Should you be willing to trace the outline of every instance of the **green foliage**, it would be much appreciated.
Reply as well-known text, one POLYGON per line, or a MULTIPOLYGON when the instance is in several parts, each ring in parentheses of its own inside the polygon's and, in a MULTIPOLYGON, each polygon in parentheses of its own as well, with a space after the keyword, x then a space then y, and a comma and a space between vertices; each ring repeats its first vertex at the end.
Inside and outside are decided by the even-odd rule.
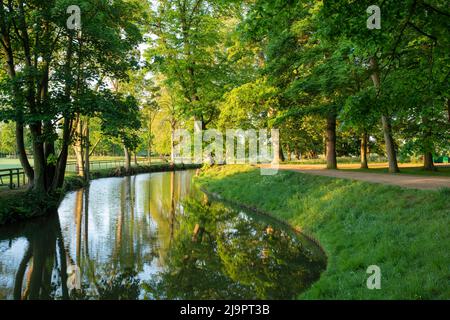
POLYGON ((247 83, 230 91, 224 95, 224 100, 221 105, 221 112, 218 121, 218 128, 223 129, 241 128, 245 130, 263 128, 267 126, 268 115, 270 111, 278 108, 278 103, 276 88, 272 87, 268 85, 266 79, 257 79, 255 82, 247 83))
POLYGON ((59 204, 58 195, 47 196, 44 198, 28 191, 21 190, 19 191, 4 191, 0 193, 0 225, 11 224, 17 223, 45 215, 47 212, 55 210, 59 204))
POLYGON ((16 151, 15 130, 15 124, 10 122, 11 123, 0 123, 0 153, 5 154, 16 154, 17 149, 16 151))
MULTIPOLYGON (((324 116, 337 114, 339 127, 344 136, 338 135, 341 140, 348 133, 354 134, 357 140, 362 133, 368 133, 377 140, 376 150, 384 138, 378 133, 381 128, 378 124, 381 115, 389 115, 397 142, 403 156, 417 153, 449 151, 450 131, 446 107, 448 92, 449 61, 448 14, 445 9, 444 1, 423 2, 419 1, 385 1, 381 4, 382 30, 369 30, 366 26, 366 9, 373 4, 369 1, 308 1, 294 2, 259 0, 250 5, 248 15, 238 28, 245 40, 259 43, 264 52, 266 62, 262 69, 267 76, 269 84, 277 88, 280 103, 273 123, 283 129, 307 114, 315 114, 324 116), (375 91, 371 77, 374 71, 368 62, 375 57, 380 65, 381 87, 375 91)), ((288 145, 297 138, 295 133, 290 132, 291 139, 284 139, 288 145)))
POLYGON ((141 124, 139 114, 139 107, 135 98, 131 96, 125 96, 118 94, 106 93, 102 102, 102 106, 103 110, 101 118, 102 124, 101 123, 102 130, 106 135, 117 138, 130 150, 136 150, 140 142, 140 138, 136 131, 141 127, 141 124))

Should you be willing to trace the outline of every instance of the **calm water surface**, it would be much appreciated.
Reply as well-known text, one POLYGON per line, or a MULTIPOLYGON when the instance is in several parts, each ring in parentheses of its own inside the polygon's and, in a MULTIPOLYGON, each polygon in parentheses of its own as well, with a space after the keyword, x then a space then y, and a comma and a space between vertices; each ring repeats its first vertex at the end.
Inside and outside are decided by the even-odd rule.
POLYGON ((268 218, 245 213, 229 206, 212 200, 191 186, 193 171, 152 174, 121 178, 112 178, 93 181, 90 188, 67 194, 58 211, 45 218, 17 225, 0 228, 0 299, 293 299, 317 280, 325 266, 325 260, 318 247, 306 239, 296 234, 290 229, 268 218))

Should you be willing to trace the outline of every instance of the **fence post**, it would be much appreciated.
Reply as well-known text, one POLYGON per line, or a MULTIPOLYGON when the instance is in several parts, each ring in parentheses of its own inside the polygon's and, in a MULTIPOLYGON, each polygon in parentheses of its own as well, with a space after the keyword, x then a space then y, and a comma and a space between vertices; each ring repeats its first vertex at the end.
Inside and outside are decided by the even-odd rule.
POLYGON ((18 168, 16 174, 17 172, 17 188, 20 188, 20 177, 19 170, 18 168))
POLYGON ((9 183, 9 187, 12 191, 13 187, 13 176, 12 169, 9 169, 9 178, 10 178, 9 183))

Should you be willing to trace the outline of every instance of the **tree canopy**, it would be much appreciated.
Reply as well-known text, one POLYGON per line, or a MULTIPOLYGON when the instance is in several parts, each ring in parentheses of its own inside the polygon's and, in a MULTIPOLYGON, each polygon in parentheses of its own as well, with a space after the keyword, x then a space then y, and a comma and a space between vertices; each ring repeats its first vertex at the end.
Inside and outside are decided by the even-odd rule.
POLYGON ((80 168, 91 152, 111 153, 118 146, 130 158, 131 153, 173 155, 175 129, 192 129, 194 121, 201 121, 204 129, 251 129, 276 128, 281 130, 281 154, 289 158, 315 158, 325 154, 328 168, 336 169, 338 156, 361 156, 362 167, 367 167, 370 153, 388 157, 390 172, 398 172, 397 158, 422 157, 425 169, 434 170, 433 157, 448 154, 450 149, 449 92, 450 47, 448 7, 445 0, 384 0, 380 4, 379 28, 369 28, 372 1, 260 0, 249 1, 193 0, 163 0, 157 1, 115 0, 40 1, 4 0, 0 2, 0 57, 3 67, 0 72, 0 109, 2 142, 0 153, 17 153, 35 192, 51 192, 61 187, 67 160, 74 151, 80 168), (69 29, 67 8, 71 5, 80 7, 81 23, 79 30, 69 29), (28 158, 31 153, 33 158, 33 167, 28 158))

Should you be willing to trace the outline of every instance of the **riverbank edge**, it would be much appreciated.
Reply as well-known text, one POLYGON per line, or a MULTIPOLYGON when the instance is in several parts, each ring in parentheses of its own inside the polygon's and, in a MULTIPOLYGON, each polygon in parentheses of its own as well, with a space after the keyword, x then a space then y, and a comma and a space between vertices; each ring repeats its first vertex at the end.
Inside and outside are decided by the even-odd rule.
MULTIPOLYGON (((55 194, 46 196, 44 199, 39 199, 31 192, 25 189, 17 190, 9 190, 0 192, 0 226, 8 225, 36 218, 43 217, 48 212, 57 209, 59 205, 67 193, 79 190, 87 186, 87 183, 84 178, 74 175, 66 175, 63 188, 55 194)), ((142 174, 199 169, 203 165, 193 164, 176 164, 172 165, 168 163, 166 164, 158 164, 146 166, 136 166, 127 171, 124 167, 96 170, 91 172, 90 178, 89 182, 99 179, 108 178, 132 176, 142 174)))
POLYGON ((318 248, 326 263, 328 259, 327 254, 325 250, 317 238, 307 232, 298 226, 294 226, 288 222, 269 212, 264 211, 257 207, 244 204, 234 201, 230 199, 223 198, 220 194, 208 191, 205 187, 199 187, 200 191, 210 197, 222 203, 231 205, 232 206, 254 214, 267 217, 273 220, 277 223, 290 230, 296 234, 301 235, 316 246, 318 248))
MULTIPOLYGON (((399 283, 388 283, 395 290, 368 290, 365 282, 370 275, 365 270, 371 263, 365 261, 362 266, 358 259, 350 256, 345 258, 352 260, 344 269, 342 265, 343 256, 349 254, 342 249, 343 243, 333 243, 333 235, 329 232, 347 226, 340 226, 335 222, 325 222, 306 224, 302 224, 302 228, 298 227, 295 215, 300 216, 300 207, 297 213, 282 215, 277 209, 269 210, 265 207, 273 206, 268 199, 260 194, 258 202, 252 201, 252 195, 247 195, 249 188, 258 189, 262 180, 266 189, 273 189, 283 183, 283 179, 271 183, 266 177, 261 177, 259 182, 256 174, 252 177, 245 175, 258 170, 250 167, 246 169, 230 169, 212 168, 203 172, 195 181, 198 187, 224 201, 228 202, 266 214, 281 220, 319 242, 328 258, 327 268, 322 274, 320 279, 309 289, 297 297, 301 299, 316 300, 320 299, 331 300, 342 299, 346 300, 353 299, 361 300, 372 299, 379 300, 402 299, 449 299, 448 292, 444 283, 442 274, 435 275, 430 267, 435 261, 427 261, 428 265, 420 270, 420 274, 429 274, 431 281, 426 282, 427 287, 431 282, 434 286, 428 293, 426 287, 420 287, 423 281, 412 284, 407 283, 407 279, 399 283), (223 170, 225 173, 216 173, 223 170), (336 224, 330 229, 332 223, 336 224)), ((367 188, 369 193, 374 190, 382 192, 394 192, 401 194, 396 204, 396 199, 391 200, 393 204, 402 207, 406 204, 400 198, 419 195, 423 198, 431 197, 429 202, 433 203, 433 197, 437 197, 442 200, 448 196, 448 190, 436 191, 410 190, 395 187, 357 182, 325 177, 316 177, 296 172, 283 172, 282 175, 313 181, 323 193, 323 199, 317 200, 325 203, 334 185, 342 188, 345 193, 356 189, 363 190, 367 188)), ((364 251, 362 260, 368 255, 365 251, 371 249, 370 245, 360 243, 346 243, 348 247, 364 251)), ((403 264, 398 270, 388 270, 384 279, 393 276, 389 273, 397 273, 394 278, 402 280, 403 264)), ((410 263, 411 268, 416 264, 420 265, 424 261, 414 262, 414 252, 409 252, 413 257, 402 257, 402 263, 410 263)), ((382 265, 388 264, 382 260, 390 256, 390 252, 375 252, 382 265)), ((428 239, 434 248, 438 248, 440 242, 435 239, 428 239)), ((448 206, 443 205, 441 212, 448 212, 448 206)), ((293 200, 285 198, 280 193, 281 201, 288 201, 293 200)), ((445 254, 440 261, 442 266, 447 256, 445 254)), ((399 218, 393 218, 391 224, 395 224, 399 218)), ((433 234, 424 234, 429 238, 433 234)), ((322 203, 321 209, 327 205, 322 203)), ((448 221, 448 215, 443 219, 448 221)), ((336 207, 335 203, 329 206, 336 207)), ((349 224, 357 222, 352 220, 349 224)), ((440 253, 446 252, 444 248, 440 253)))

